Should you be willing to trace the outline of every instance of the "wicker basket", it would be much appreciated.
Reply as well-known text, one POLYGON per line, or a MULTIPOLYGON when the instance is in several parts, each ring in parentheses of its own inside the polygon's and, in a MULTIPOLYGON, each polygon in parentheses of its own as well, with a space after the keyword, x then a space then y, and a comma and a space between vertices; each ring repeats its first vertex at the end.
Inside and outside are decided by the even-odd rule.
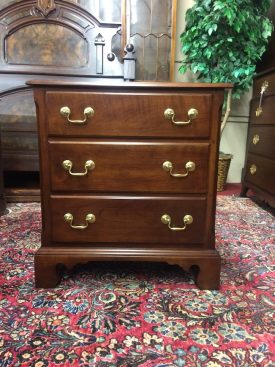
POLYGON ((217 190, 218 192, 224 190, 231 161, 234 155, 221 153, 219 154, 218 169, 218 173, 217 190))

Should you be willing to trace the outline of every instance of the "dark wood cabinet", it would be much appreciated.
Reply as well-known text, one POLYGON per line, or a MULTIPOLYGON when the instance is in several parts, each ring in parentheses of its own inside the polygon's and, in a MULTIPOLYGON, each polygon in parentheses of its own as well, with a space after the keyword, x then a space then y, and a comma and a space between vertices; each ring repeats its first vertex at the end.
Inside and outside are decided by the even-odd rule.
POLYGON ((0 215, 4 214, 6 210, 6 202, 4 190, 3 175, 2 155, 1 146, 1 131, 0 133, 0 215))
MULTIPOLYGON (((245 167, 242 182, 241 196, 245 196, 250 188, 254 193, 254 196, 259 202, 266 203, 275 209, 275 147, 274 143, 275 139, 275 50, 275 35, 273 33, 267 50, 263 57, 262 61, 257 66, 258 73, 254 79, 253 86, 253 93, 250 108, 250 118, 248 130, 245 167)), ((273 1, 269 12, 269 16, 274 24, 275 18, 275 4, 273 1)))
POLYGON ((196 280, 198 286, 203 289, 218 289, 220 276, 220 258, 215 249, 215 223, 218 146, 220 131, 220 112, 225 88, 232 87, 227 84, 144 83, 140 82, 110 84, 88 83, 67 83, 35 80, 27 83, 34 89, 34 96, 37 108, 40 155, 43 230, 42 235, 42 246, 35 255, 35 278, 37 287, 53 287, 59 282, 61 265, 71 270, 76 264, 91 261, 165 261, 171 264, 177 264, 187 270, 194 268, 199 269, 196 280))

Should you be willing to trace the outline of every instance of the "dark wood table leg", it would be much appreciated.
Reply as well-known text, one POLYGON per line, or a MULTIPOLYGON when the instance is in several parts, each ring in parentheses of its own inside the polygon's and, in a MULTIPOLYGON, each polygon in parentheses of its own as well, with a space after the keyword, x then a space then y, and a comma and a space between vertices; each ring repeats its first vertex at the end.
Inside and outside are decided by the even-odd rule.
POLYGON ((0 137, 0 215, 4 214, 6 211, 6 202, 4 192, 3 172, 2 156, 1 143, 1 135, 0 137))

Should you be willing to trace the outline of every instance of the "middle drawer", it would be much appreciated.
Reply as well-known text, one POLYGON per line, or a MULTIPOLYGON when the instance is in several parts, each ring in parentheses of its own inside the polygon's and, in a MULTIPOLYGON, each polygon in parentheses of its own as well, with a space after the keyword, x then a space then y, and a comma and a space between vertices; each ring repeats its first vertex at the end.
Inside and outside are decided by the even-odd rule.
POLYGON ((52 191, 73 192, 144 192, 167 193, 205 193, 207 189, 209 152, 209 143, 158 142, 152 141, 141 142, 109 141, 77 141, 57 141, 49 140, 49 153, 52 191))

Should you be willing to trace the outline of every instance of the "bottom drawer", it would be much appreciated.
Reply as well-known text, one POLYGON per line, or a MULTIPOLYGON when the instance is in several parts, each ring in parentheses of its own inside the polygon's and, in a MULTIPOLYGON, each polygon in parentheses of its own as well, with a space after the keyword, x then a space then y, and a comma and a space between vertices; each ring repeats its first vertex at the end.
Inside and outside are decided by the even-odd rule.
POLYGON ((136 243, 167 243, 200 244, 204 241, 206 222, 206 198, 200 197, 185 198, 181 197, 144 197, 122 196, 53 196, 50 203, 51 207, 52 241, 60 243, 108 243, 113 242, 136 243), (85 219, 88 214, 91 214, 89 218, 85 219), (68 214, 65 221, 64 214, 68 214))
POLYGON ((249 154, 247 160, 246 176, 246 180, 254 185, 255 185, 263 190, 268 192, 273 195, 275 195, 275 160, 270 159, 259 156, 253 154, 249 154))

